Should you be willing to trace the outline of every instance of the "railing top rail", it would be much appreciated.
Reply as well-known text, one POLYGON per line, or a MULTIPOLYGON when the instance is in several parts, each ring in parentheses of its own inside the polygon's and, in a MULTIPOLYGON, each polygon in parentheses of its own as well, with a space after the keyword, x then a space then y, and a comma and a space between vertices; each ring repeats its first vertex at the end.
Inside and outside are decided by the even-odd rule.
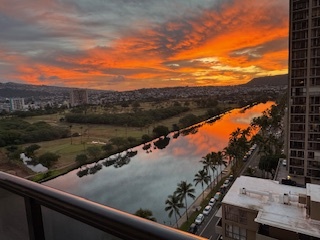
POLYGON ((200 240, 205 238, 194 235, 145 219, 102 205, 74 195, 37 183, 18 177, 2 172, 0 172, 0 187, 26 198, 27 197, 34 199, 38 204, 56 211, 90 225, 112 235, 125 239, 146 239, 187 240, 200 240))

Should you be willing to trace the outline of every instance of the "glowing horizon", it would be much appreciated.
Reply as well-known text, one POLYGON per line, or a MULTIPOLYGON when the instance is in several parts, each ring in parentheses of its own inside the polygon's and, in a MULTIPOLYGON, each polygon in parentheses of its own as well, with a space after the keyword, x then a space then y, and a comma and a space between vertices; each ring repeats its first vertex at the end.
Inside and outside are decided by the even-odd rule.
POLYGON ((3 0, 0 4, 0 21, 3 31, 0 37, 0 64, 1 82, 16 82, 29 84, 87 88, 120 91, 154 87, 197 86, 219 86, 243 84, 256 77, 279 75, 287 73, 288 51, 288 22, 289 0, 176 0, 122 1, 116 0, 100 1, 54 0, 41 2, 34 0, 22 1, 15 4, 10 0, 3 0))

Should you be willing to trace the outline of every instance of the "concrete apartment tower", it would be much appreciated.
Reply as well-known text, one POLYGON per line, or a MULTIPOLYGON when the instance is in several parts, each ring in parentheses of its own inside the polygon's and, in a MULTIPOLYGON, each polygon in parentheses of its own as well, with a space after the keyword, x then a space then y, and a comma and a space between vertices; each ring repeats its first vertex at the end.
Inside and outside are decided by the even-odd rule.
POLYGON ((289 161, 287 165, 289 174, 291 176, 302 178, 306 184, 320 179, 320 0, 290 0, 290 21, 289 44, 289 83, 288 132, 287 145, 288 143, 287 157, 289 161))
POLYGON ((88 104, 89 102, 88 97, 88 93, 86 89, 72 89, 70 93, 70 104, 72 107, 82 105, 88 104))

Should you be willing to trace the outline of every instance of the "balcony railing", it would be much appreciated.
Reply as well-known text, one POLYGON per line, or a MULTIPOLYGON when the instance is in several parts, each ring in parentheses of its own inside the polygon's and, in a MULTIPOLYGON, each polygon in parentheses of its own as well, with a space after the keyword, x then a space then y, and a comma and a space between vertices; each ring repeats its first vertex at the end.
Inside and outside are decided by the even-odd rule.
POLYGON ((61 191, 21 178, 8 174, 0 172, 0 233, 1 239, 7 240, 11 240, 27 239, 31 240, 68 239, 108 239, 113 240, 118 239, 141 240, 146 239, 155 240, 159 239, 168 240, 194 240, 206 239, 201 237, 194 235, 129 214, 61 191))

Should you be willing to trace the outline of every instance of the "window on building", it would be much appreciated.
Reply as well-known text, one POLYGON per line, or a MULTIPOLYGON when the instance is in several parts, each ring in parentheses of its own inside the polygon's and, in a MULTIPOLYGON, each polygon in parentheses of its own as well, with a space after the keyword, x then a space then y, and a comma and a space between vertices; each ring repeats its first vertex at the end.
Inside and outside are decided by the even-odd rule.
POLYGON ((247 238, 246 229, 242 228, 241 228, 238 226, 227 224, 226 225, 226 231, 225 233, 227 237, 232 238, 238 240, 246 240, 247 238))
POLYGON ((290 167, 289 170, 289 174, 298 175, 303 176, 304 174, 304 169, 302 168, 294 167, 290 167))
POLYGON ((311 81, 311 86, 320 86, 320 78, 312 78, 311 81))
POLYGON ((247 212, 239 209, 239 223, 244 224, 246 225, 247 223, 247 212))
POLYGON ((226 205, 225 207, 224 205, 225 213, 225 219, 230 221, 237 222, 239 221, 239 213, 238 208, 234 208, 236 207, 226 205))

